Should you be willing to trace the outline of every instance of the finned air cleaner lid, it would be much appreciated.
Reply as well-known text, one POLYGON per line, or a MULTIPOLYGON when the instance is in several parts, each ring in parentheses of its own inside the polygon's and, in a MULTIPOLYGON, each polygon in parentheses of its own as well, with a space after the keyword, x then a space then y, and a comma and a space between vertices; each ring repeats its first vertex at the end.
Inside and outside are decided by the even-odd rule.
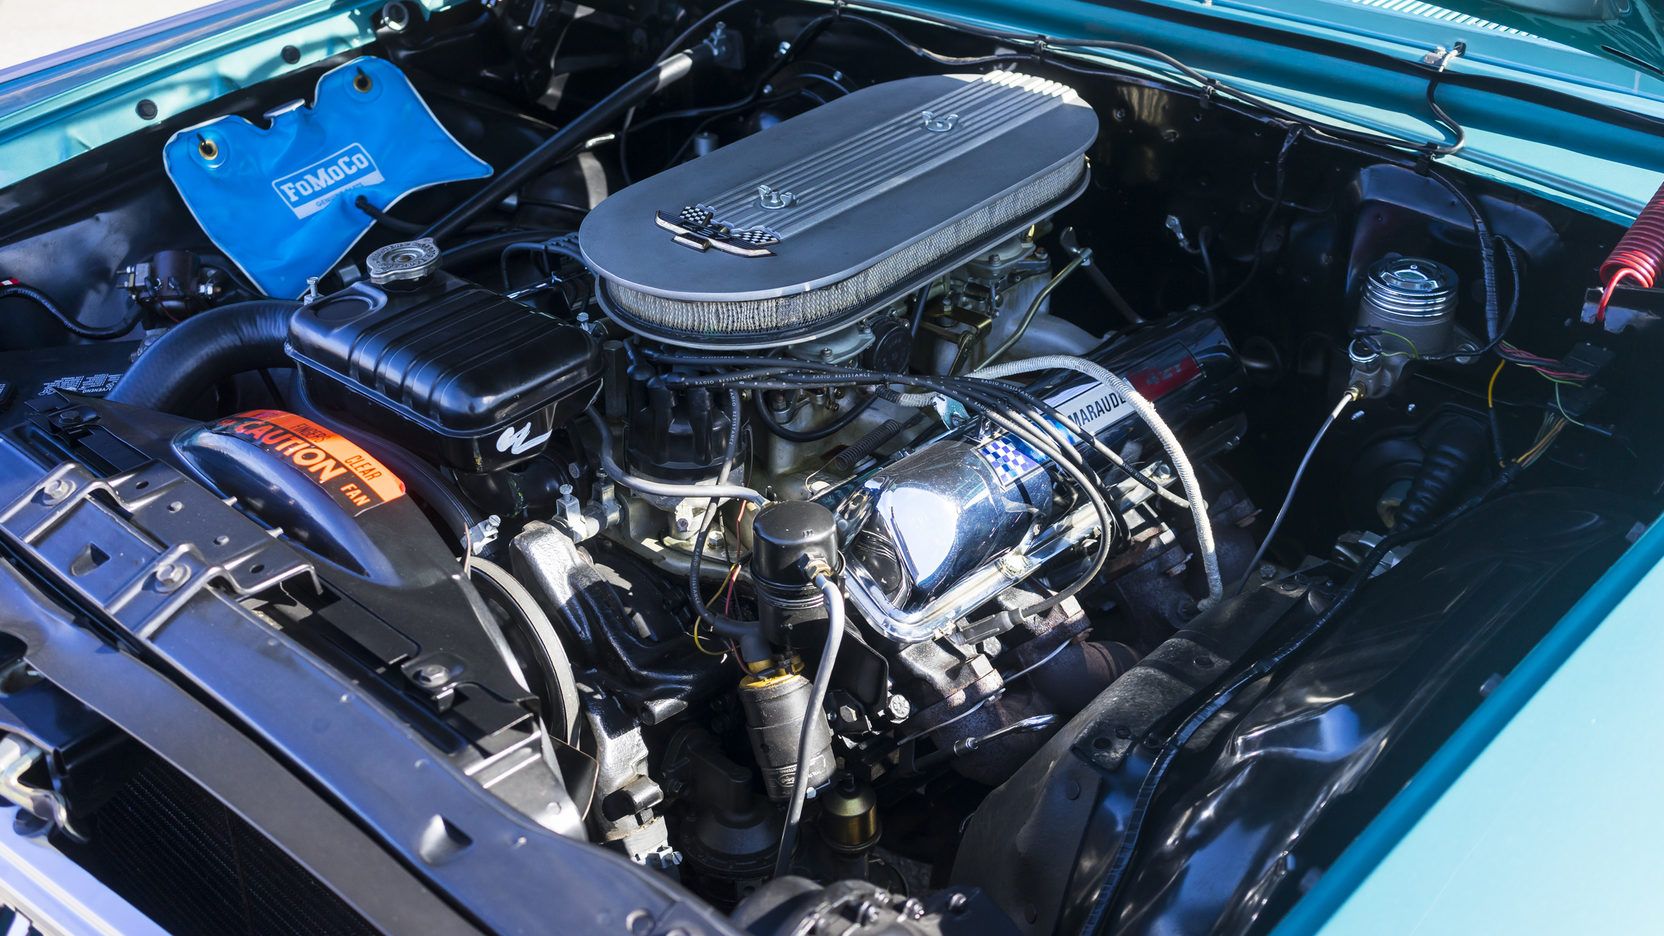
POLYGON ((678 344, 706 347, 756 347, 824 333, 958 265, 1050 214, 1077 195, 1086 181, 1085 153, 1097 134, 1097 117, 1072 89, 1059 83, 1009 72, 910 78, 868 87, 622 190, 595 207, 580 228, 581 249, 602 280, 602 299, 613 318, 640 333, 678 344))

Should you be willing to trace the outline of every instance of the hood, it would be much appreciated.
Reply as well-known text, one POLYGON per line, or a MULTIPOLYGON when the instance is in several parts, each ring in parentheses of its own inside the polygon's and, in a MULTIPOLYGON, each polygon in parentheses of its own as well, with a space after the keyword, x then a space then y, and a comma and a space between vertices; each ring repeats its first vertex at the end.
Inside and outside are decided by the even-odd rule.
POLYGON ((1512 28, 1588 53, 1602 56, 1664 78, 1664 4, 1656 0, 1441 0, 1440 5, 1448 9, 1512 28))

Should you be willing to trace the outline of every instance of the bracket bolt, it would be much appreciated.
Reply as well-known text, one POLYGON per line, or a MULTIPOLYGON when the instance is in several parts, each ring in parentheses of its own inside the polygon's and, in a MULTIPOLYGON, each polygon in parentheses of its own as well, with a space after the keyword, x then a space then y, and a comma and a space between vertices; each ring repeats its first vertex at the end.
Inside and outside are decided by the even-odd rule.
POLYGON ((185 565, 173 562, 165 562, 158 565, 153 573, 159 589, 164 592, 172 591, 187 581, 190 576, 190 571, 185 565))
POLYGON ((440 688, 450 680, 450 670, 442 664, 430 663, 418 667, 413 674, 413 680, 420 686, 431 689, 440 688))
POLYGON ((57 504, 70 496, 76 489, 75 482, 65 477, 56 477, 47 481, 43 486, 42 491, 46 505, 51 506, 57 504))

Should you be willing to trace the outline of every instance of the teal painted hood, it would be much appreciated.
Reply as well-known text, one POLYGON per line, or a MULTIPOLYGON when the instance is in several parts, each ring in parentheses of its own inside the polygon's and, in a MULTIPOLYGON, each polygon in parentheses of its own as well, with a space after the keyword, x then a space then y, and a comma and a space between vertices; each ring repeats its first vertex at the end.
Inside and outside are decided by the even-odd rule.
POLYGON ((1601 55, 1657 76, 1664 76, 1664 4, 1654 0, 1441 0, 1440 6, 1526 32, 1588 53, 1601 55))

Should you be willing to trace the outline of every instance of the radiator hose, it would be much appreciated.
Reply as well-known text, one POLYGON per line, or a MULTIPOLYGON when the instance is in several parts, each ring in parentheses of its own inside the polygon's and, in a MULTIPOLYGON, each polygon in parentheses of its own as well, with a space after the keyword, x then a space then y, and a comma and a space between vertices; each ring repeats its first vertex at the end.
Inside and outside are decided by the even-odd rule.
POLYGON ((293 366, 284 349, 290 319, 301 303, 286 300, 264 299, 226 305, 201 313, 170 329, 140 355, 107 396, 108 400, 176 414, 222 380, 237 374, 262 368, 279 368, 293 366))
MULTIPOLYGON (((240 373, 263 368, 288 368, 294 363, 284 349, 291 317, 302 304, 286 300, 264 299, 225 305, 199 314, 171 329, 143 352, 106 398, 116 402, 177 414, 217 383, 240 373)), ((439 517, 454 548, 464 549, 469 529, 477 522, 474 512, 433 467, 394 443, 362 429, 342 427, 312 404, 297 374, 290 387, 286 406, 297 414, 353 438, 387 466, 439 517)))

